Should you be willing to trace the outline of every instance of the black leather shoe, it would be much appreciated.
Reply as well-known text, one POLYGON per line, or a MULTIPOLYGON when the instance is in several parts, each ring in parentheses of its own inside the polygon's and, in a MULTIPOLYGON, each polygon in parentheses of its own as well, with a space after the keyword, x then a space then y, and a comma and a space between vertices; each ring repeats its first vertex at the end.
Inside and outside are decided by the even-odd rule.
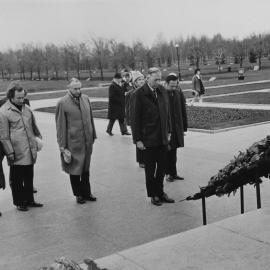
POLYGON ((151 202, 153 205, 160 206, 162 205, 162 203, 159 198, 160 197, 155 196, 151 198, 151 202))
POLYGON ((111 136, 115 135, 110 131, 105 131, 111 136))
POLYGON ((77 196, 76 198, 76 202, 79 204, 84 204, 86 202, 84 198, 80 196, 77 196))
POLYGON ((28 210, 27 206, 23 205, 20 205, 16 206, 17 210, 20 211, 28 211, 28 210))
POLYGON ((90 194, 89 196, 85 197, 83 197, 84 200, 89 201, 97 201, 97 199, 94 195, 90 194))
POLYGON ((174 182, 174 178, 170 175, 169 174, 166 178, 166 181, 169 182, 174 182))
POLYGON ((127 130, 126 132, 122 132, 122 135, 131 135, 131 132, 130 134, 127 130))
POLYGON ((27 203, 27 206, 30 207, 43 207, 43 204, 35 202, 34 200, 33 202, 31 202, 27 203))
POLYGON ((175 203, 175 200, 171 198, 170 199, 166 193, 165 192, 161 198, 160 197, 161 202, 168 203, 175 203))
POLYGON ((184 180, 184 178, 180 176, 177 175, 172 177, 174 178, 172 179, 177 180, 184 180))

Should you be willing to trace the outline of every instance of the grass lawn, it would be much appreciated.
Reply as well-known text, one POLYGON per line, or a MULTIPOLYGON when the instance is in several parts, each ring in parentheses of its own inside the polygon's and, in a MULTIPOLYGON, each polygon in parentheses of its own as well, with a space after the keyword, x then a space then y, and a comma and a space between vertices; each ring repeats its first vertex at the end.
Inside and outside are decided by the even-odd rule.
POLYGON ((251 93, 235 95, 231 96, 227 96, 212 98, 208 98, 204 100, 204 102, 208 102, 227 103, 233 103, 252 104, 270 104, 270 93, 268 92, 264 93, 251 93))
MULTIPOLYGON (((237 86, 233 86, 227 87, 225 86, 221 88, 215 88, 207 89, 207 86, 206 88, 206 92, 204 96, 208 96, 212 95, 223 94, 239 92, 249 91, 265 89, 270 89, 270 82, 267 82, 263 83, 257 83, 246 85, 237 86)), ((192 92, 184 92, 184 94, 186 98, 190 98, 193 97, 192 94, 192 92)), ((209 100, 208 98, 207 101, 209 100)))
MULTIPOLYGON (((57 80, 52 80, 50 81, 20 81, 20 82, 25 89, 30 93, 37 92, 46 91, 61 90, 66 89, 66 87, 68 83, 66 80, 62 80, 56 81, 57 80)), ((84 81, 86 80, 82 81, 82 87, 90 87, 97 86, 102 82, 98 81, 84 81)), ((7 86, 12 82, 4 80, 6 81, 1 80, 0 83, 0 92, 5 92, 7 88, 7 86)))
MULTIPOLYGON (((194 107, 188 106, 187 109, 189 128, 194 128, 212 130, 216 130, 231 127, 263 122, 270 121, 270 111, 260 110, 233 109, 221 108, 194 107)), ((107 119, 107 102, 92 102, 93 114, 95 118, 100 118, 107 119)), ((38 109, 36 111, 52 113, 55 113, 55 107, 48 107, 44 108, 38 109)))
MULTIPOLYGON (((205 96, 220 94, 229 93, 240 92, 252 90, 258 90, 268 88, 270 89, 270 82, 266 82, 268 83, 256 83, 249 85, 239 86, 227 87, 217 88, 207 89, 206 87, 206 92, 205 96)), ((102 87, 98 88, 85 90, 83 90, 83 93, 88 95, 90 98, 93 97, 100 97, 104 98, 108 97, 108 87, 102 87)), ((65 95, 65 92, 61 92, 59 93, 41 94, 35 95, 34 93, 28 96, 29 99, 32 100, 49 99, 61 97, 65 95)), ((188 98, 192 97, 192 93, 190 92, 184 92, 184 93, 187 99, 188 98)), ((190 88, 192 86, 190 86, 186 88, 190 88)))

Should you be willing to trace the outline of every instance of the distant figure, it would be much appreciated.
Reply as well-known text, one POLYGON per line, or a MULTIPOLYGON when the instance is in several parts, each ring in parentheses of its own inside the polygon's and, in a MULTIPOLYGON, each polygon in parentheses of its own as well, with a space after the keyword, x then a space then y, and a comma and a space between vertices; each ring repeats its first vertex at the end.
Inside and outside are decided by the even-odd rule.
POLYGON ((83 204, 87 201, 96 201, 96 197, 92 193, 89 179, 90 175, 89 171, 92 152, 93 150, 93 145, 96 138, 96 134, 90 101, 88 96, 81 93, 81 82, 73 77, 68 85, 68 93, 58 101, 56 108, 56 115, 55 115, 57 134, 57 139, 61 155, 61 160, 63 171, 69 174, 72 190, 78 204, 83 204))
POLYGON ((36 123, 33 113, 29 107, 24 104, 25 92, 21 85, 16 82, 12 82, 7 89, 7 96, 8 100, 4 103, 0 109, 0 140, 1 142, 10 167, 10 184, 13 198, 13 202, 19 211, 27 211, 29 207, 42 207, 43 205, 34 201, 33 190, 34 165, 36 161, 38 148, 38 143, 36 137, 41 138, 41 135, 36 123))
POLYGON ((151 203, 154 205, 159 206, 163 203, 174 203, 174 200, 168 197, 168 196, 164 191, 163 182, 165 174, 166 154, 170 137, 171 126, 170 125, 170 118, 168 96, 166 91, 163 86, 160 85, 161 77, 161 71, 157 68, 150 68, 148 72, 146 83, 135 92, 134 101, 134 117, 132 117, 133 125, 133 139, 139 149, 143 151, 144 159, 147 195, 151 198, 151 203))
POLYGON ((205 89, 202 80, 200 70, 201 69, 197 68, 194 73, 195 73, 192 79, 192 90, 194 97, 191 102, 190 105, 194 105, 192 104, 196 101, 202 102, 202 95, 206 94, 205 93, 205 89))
POLYGON ((113 80, 109 88, 109 96, 108 113, 108 117, 109 121, 106 132, 111 136, 115 135, 112 132, 113 126, 116 120, 118 120, 120 128, 121 134, 124 135, 132 135, 128 132, 127 127, 125 121, 125 94, 124 89, 122 86, 122 77, 120 73, 116 73, 114 76, 113 80))
POLYGON ((176 180, 183 180, 185 179, 177 174, 177 169, 176 165, 177 161, 177 148, 184 147, 184 136, 187 129, 187 116, 186 109, 185 98, 180 87, 178 78, 176 74, 170 74, 166 79, 166 88, 168 92, 170 108, 171 124, 171 137, 169 143, 169 148, 167 154, 165 174, 166 172, 166 179, 168 182, 172 182, 176 180))

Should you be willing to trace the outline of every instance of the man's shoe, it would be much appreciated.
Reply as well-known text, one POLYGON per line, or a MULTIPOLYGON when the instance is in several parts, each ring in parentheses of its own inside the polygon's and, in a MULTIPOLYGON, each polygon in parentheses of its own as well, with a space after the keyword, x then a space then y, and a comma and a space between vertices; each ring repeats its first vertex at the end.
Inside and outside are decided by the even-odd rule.
POLYGON ((165 192, 162 196, 161 198, 160 196, 160 201, 166 203, 175 203, 175 200, 171 198, 170 199, 166 193, 165 192))
POLYGON ((115 135, 110 131, 107 130, 106 132, 111 136, 115 135))
POLYGON ((20 211, 28 211, 28 210, 27 206, 23 205, 20 205, 16 206, 17 210, 20 211))
POLYGON ((131 132, 130 134, 127 130, 126 132, 122 132, 122 135, 131 135, 131 132))
POLYGON ((86 202, 84 198, 80 196, 77 196, 76 198, 76 202, 79 204, 84 204, 86 202))
POLYGON ((160 206, 162 205, 162 203, 159 198, 160 197, 155 196, 151 198, 151 202, 153 205, 160 206))
POLYGON ((174 180, 175 180, 173 176, 169 175, 167 175, 166 180, 168 182, 174 182, 174 180))
POLYGON ((37 193, 37 190, 34 186, 33 189, 33 193, 37 193))
POLYGON ((83 197, 84 200, 89 201, 97 201, 97 199, 94 195, 90 194, 89 196, 85 197, 83 197))
POLYGON ((184 180, 184 178, 180 176, 177 175, 172 177, 174 178, 172 179, 177 180, 184 180))
POLYGON ((27 206, 30 207, 43 207, 43 204, 35 202, 34 200, 33 202, 31 202, 27 203, 27 206))

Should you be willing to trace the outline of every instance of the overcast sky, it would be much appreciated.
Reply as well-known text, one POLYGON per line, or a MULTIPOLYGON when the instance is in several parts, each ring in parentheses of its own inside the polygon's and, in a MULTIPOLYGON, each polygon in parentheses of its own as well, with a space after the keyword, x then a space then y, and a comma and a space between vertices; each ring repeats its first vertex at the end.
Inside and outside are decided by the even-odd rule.
POLYGON ((150 0, 0 0, 0 23, 1 29, 0 50, 10 47, 15 48, 21 44, 30 42, 39 43, 50 43, 61 44, 70 40, 85 41, 93 37, 115 38, 120 41, 124 41, 129 44, 138 39, 149 45, 155 41, 159 33, 163 33, 164 39, 172 39, 182 36, 194 35, 198 36, 203 35, 212 36, 216 33, 220 33, 226 37, 235 37, 242 38, 253 33, 270 33, 270 21, 269 17, 270 7, 270 0, 150 0))

